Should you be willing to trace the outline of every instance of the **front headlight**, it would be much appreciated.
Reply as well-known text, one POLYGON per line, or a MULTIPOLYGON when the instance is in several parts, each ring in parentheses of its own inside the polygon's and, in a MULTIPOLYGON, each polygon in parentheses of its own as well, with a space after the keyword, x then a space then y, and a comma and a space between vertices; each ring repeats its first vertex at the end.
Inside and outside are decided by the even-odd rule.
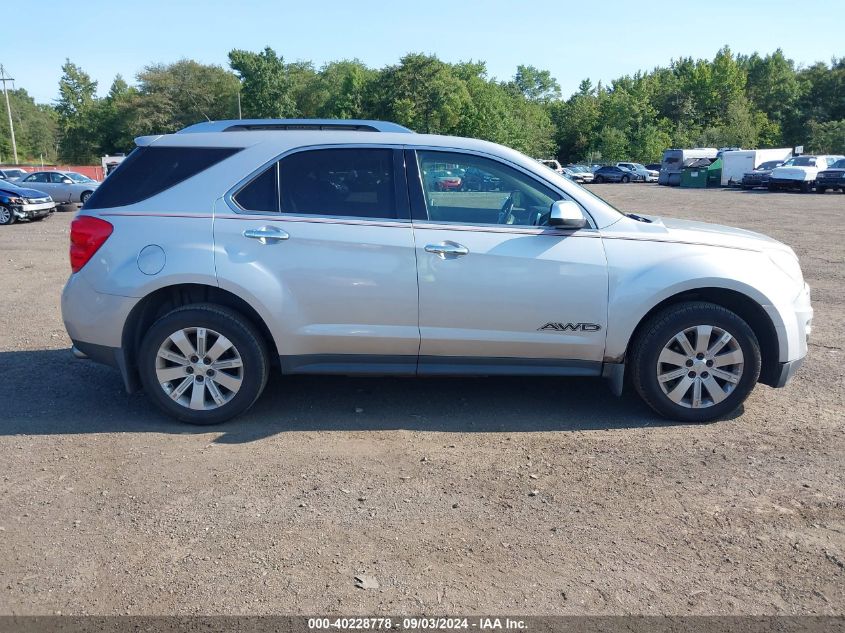
POLYGON ((789 277, 798 283, 803 285, 804 281, 802 272, 798 258, 794 253, 785 251, 776 250, 772 250, 767 252, 770 260, 789 277))
POLYGON ((10 204, 15 204, 19 205, 24 204, 24 199, 20 198, 13 197, 8 200, 10 200, 10 204))

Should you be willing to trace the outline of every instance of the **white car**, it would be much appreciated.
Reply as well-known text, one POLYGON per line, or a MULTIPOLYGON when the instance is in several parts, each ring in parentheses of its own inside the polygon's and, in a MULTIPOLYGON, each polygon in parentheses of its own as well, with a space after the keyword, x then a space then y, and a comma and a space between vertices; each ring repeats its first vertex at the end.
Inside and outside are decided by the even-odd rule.
MULTIPOLYGON (((285 374, 604 376, 619 394, 627 371, 638 394, 657 412, 672 419, 699 422, 727 415, 743 402, 757 382, 783 387, 805 359, 813 312, 798 260, 792 248, 761 234, 722 226, 622 213, 593 194, 517 151, 481 140, 404 132, 380 122, 318 121, 291 130, 285 121, 203 122, 179 133, 136 139, 138 147, 96 191, 71 225, 71 274, 62 295, 62 318, 78 355, 116 366, 130 391, 142 386, 153 404, 178 419, 197 424, 217 423, 246 411, 262 393, 272 366, 285 374), (495 190, 441 190, 421 175, 444 166, 467 173, 474 170, 499 183, 495 190)), ((560 392, 578 388, 561 380, 560 392)))
POLYGON ((18 181, 23 186, 30 187, 48 193, 57 204, 69 204, 76 203, 84 205, 92 194, 101 183, 77 172, 67 171, 38 171, 28 175, 18 181))
POLYGON ((845 158, 840 155, 803 155, 793 157, 784 162, 782 166, 774 168, 768 180, 768 190, 773 191, 792 188, 797 188, 804 192, 810 192, 814 187, 818 173, 827 169, 839 160, 845 158))

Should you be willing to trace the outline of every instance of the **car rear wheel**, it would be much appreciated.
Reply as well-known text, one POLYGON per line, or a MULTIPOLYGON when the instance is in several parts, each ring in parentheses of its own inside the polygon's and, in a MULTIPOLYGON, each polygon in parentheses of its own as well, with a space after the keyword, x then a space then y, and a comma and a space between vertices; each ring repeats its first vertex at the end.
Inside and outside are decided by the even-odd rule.
POLYGON ((250 322, 233 310, 212 304, 195 304, 176 309, 162 317, 152 325, 144 337, 139 350, 138 365, 142 383, 147 394, 160 409, 169 415, 187 423, 203 425, 220 423, 241 414, 251 407, 264 389, 269 373, 269 360, 262 339, 250 322))
POLYGON ((594 178, 594 182, 600 184, 604 182, 604 177, 600 175, 594 178))
POLYGON ((622 176, 621 181, 623 183, 628 183, 630 180, 631 179, 627 176, 622 176))
POLYGON ((672 306, 654 316, 645 324, 633 346, 630 358, 632 382, 642 399, 654 410, 667 418, 691 422, 704 422, 719 418, 735 410, 747 397, 759 378, 761 363, 759 344, 753 331, 743 319, 729 309, 707 302, 689 302, 672 306))
POLYGON ((0 204, 0 225, 10 225, 14 223, 16 218, 15 217, 11 210, 4 206, 0 204))
POLYGON ((826 187, 821 187, 817 186, 816 189, 816 193, 823 194, 827 191, 826 187))
POLYGON ((800 191, 803 193, 807 193, 811 191, 812 189, 812 183, 807 181, 802 181, 800 184, 800 191))
POLYGON ((91 191, 86 191, 81 194, 80 198, 80 202, 82 205, 86 204, 87 200, 89 199, 93 192, 91 191))

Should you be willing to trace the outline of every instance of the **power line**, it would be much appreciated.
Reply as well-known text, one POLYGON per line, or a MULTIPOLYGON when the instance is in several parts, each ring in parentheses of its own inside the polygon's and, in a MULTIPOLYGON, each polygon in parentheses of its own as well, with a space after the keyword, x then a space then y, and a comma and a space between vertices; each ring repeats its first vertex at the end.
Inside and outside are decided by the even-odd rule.
POLYGON ((5 75, 5 70, 2 64, 0 64, 0 81, 3 85, 3 90, 5 98, 9 123, 12 147, 15 164, 18 164, 18 157, 11 110, 8 92, 6 88, 6 82, 9 81, 14 82, 14 78, 7 78, 5 75))

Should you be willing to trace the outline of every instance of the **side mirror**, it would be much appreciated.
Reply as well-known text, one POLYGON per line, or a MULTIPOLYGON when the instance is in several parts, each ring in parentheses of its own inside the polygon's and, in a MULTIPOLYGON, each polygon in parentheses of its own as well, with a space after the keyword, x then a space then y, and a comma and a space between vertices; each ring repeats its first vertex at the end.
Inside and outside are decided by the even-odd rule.
POLYGON ((71 179, 67 178, 63 178, 62 181, 63 184, 73 184, 73 182, 71 179))
POLYGON ((551 206, 549 220, 549 225, 552 226, 570 229, 578 229, 583 228, 588 224, 584 216, 581 209, 575 202, 568 200, 561 200, 554 202, 551 206))

